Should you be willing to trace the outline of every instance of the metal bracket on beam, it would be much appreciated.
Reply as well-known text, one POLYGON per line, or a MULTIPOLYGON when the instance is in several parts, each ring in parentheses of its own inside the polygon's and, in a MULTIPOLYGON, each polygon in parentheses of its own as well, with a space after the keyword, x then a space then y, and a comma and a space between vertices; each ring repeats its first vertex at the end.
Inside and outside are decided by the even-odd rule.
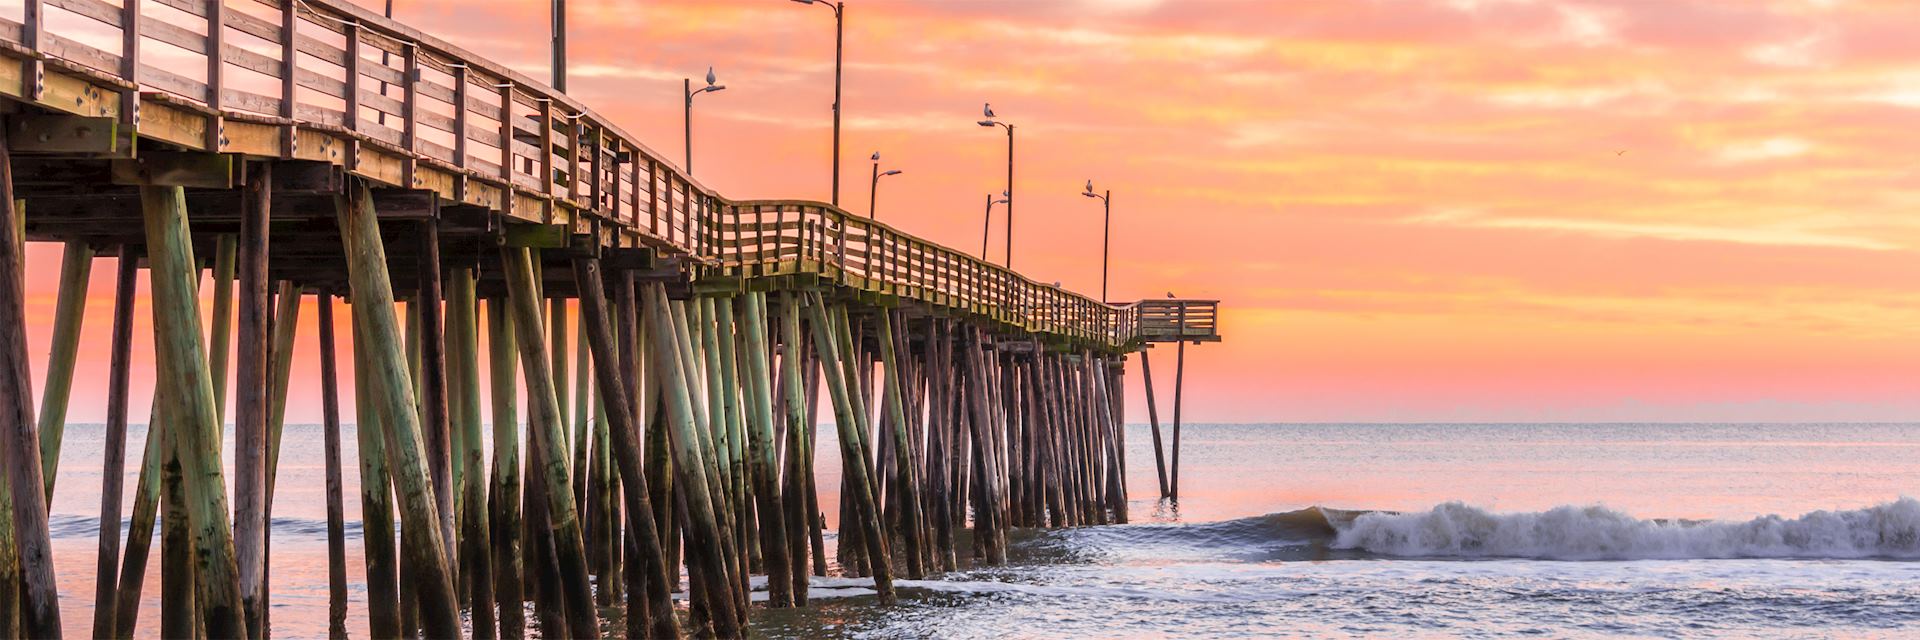
POLYGON ((174 186, 225 189, 236 188, 245 181, 244 163, 236 161, 236 155, 195 152, 149 151, 136 158, 114 160, 111 164, 111 179, 113 184, 137 186, 174 186))

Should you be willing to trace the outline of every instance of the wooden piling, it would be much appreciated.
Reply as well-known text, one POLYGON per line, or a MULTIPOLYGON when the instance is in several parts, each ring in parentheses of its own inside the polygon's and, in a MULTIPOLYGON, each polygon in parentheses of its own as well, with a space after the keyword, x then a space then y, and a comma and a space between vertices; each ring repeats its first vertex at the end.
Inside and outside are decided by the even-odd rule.
POLYGON ((908 444, 909 440, 906 413, 905 385, 902 380, 903 370, 897 353, 893 326, 895 322, 894 314, 883 309, 878 322, 880 353, 884 369, 885 389, 895 445, 894 449, 897 478, 895 486, 900 496, 898 503, 903 507, 902 536, 905 542, 906 576, 910 579, 922 579, 926 574, 922 545, 920 515, 918 504, 920 499, 914 462, 908 444))
MULTIPOLYGON (((699 442, 686 355, 691 353, 691 346, 676 325, 684 324, 684 316, 677 318, 670 312, 663 285, 653 283, 645 289, 644 304, 648 315, 663 399, 667 408, 678 493, 685 506, 689 571, 701 576, 699 580, 709 585, 724 585, 728 583, 726 560, 714 543, 720 540, 723 533, 711 502, 707 476, 701 471, 706 466, 699 442)), ((731 597, 709 597, 702 605, 707 611, 714 635, 725 638, 741 636, 731 597)))
POLYGON ((355 382, 356 422, 362 506, 362 532, 370 637, 380 640, 399 638, 402 634, 398 572, 398 556, 393 532, 392 481, 386 450, 385 426, 380 415, 375 387, 380 381, 369 362, 371 347, 361 338, 363 321, 357 308, 362 303, 355 301, 351 314, 355 382))
POLYGON ((650 636, 676 639, 680 634, 673 610, 666 564, 651 500, 652 493, 643 470, 642 451, 627 386, 621 378, 630 369, 620 366, 609 321, 605 287, 598 260, 590 257, 578 257, 574 262, 576 285, 580 291, 581 315, 584 319, 582 337, 592 351, 593 373, 607 405, 607 432, 623 488, 622 494, 629 529, 635 536, 640 556, 631 560, 644 564, 649 608, 630 611, 628 615, 645 615, 649 621, 650 636))
POLYGON ((783 307, 781 315, 781 377, 787 432, 784 496, 788 546, 791 557, 790 577, 794 604, 801 607, 807 605, 809 565, 809 531, 815 519, 809 506, 808 489, 812 488, 812 427, 808 422, 807 398, 802 377, 802 365, 806 360, 801 342, 799 298, 790 293, 783 296, 783 307))
POLYGON ((1163 499, 1171 497, 1161 433, 1152 381, 1149 350, 1140 351, 1142 379, 1145 386, 1145 392, 1148 411, 1150 431, 1155 457, 1155 469, 1159 483, 1160 495, 1163 499))
POLYGON ((830 323, 823 299, 817 292, 809 292, 806 310, 813 328, 815 344, 822 361, 828 392, 832 399, 841 442, 843 466, 843 483, 852 488, 856 523, 841 522, 843 532, 850 526, 859 527, 870 558, 877 560, 871 566, 877 596, 882 603, 892 603, 894 595, 885 537, 881 532, 868 461, 872 458, 865 449, 861 414, 864 410, 859 406, 845 374, 845 347, 851 344, 849 329, 845 324, 830 323))
MULTIPOLYGON (((172 450, 179 459, 195 561, 196 586, 195 601, 208 636, 218 638, 238 638, 247 634, 241 600, 242 595, 218 445, 218 430, 211 378, 201 337, 194 282, 195 272, 190 252, 184 192, 180 187, 148 187, 141 188, 153 289, 156 341, 162 383, 169 386, 162 413, 178 428, 168 430, 172 450)), ((20 510, 16 494, 16 520, 20 510)))
POLYGON ((1177 501, 1178 495, 1181 446, 1181 413, 1183 390, 1185 340, 1177 342, 1176 351, 1176 367, 1171 448, 1171 457, 1168 498, 1177 501))
POLYGON ((85 240, 69 240, 64 246, 51 340, 38 424, 46 499, 51 502, 56 479, 75 363, 84 313, 94 249, 85 240))
POLYGON ((14 197, 10 150, 5 135, 0 132, 0 199, 4 199, 5 217, 0 223, 0 279, 0 338, 0 386, 0 461, 4 462, 14 537, 12 543, 24 588, 20 592, 18 630, 27 637, 58 637, 61 632, 58 595, 52 566, 45 485, 38 434, 34 424, 25 329, 24 240, 20 231, 23 219, 14 197))
POLYGON ((489 505, 496 599, 499 603, 499 637, 510 640, 523 638, 525 626, 520 507, 519 416, 515 373, 517 356, 511 316, 502 298, 487 300, 490 395, 492 414, 493 451, 489 505))
POLYGON ((227 345, 234 343, 234 291, 238 266, 238 238, 232 234, 222 234, 215 238, 215 254, 212 260, 212 297, 211 326, 208 331, 208 356, 214 392, 215 410, 219 425, 226 425, 229 376, 231 366, 227 345))
POLYGON ((121 545, 122 506, 127 432, 128 390, 130 376, 132 315, 138 271, 138 257, 130 247, 122 245, 119 255, 110 343, 110 359, 105 448, 103 460, 99 540, 95 592, 93 638, 103 640, 115 637, 116 623, 119 557, 121 545))
POLYGON ((415 373, 420 379, 419 410, 422 416, 421 427, 425 436, 428 465, 441 535, 445 542, 446 566, 455 585, 459 584, 459 564, 455 544, 454 490, 452 483, 451 425, 448 416, 448 394, 446 346, 444 328, 443 291, 439 250, 440 245, 438 220, 430 218, 418 223, 420 248, 416 264, 418 291, 410 306, 417 305, 421 330, 418 346, 421 366, 415 373))
POLYGON ((478 357, 478 304, 474 271, 470 268, 457 268, 452 271, 447 295, 446 332, 450 338, 448 352, 450 401, 449 416, 456 429, 456 469, 459 480, 461 528, 460 545, 462 571, 458 574, 468 583, 471 630, 476 639, 496 638, 491 556, 492 545, 485 517, 485 487, 482 463, 480 388, 478 357))
POLYGON ((528 404, 533 417, 531 427, 537 444, 529 461, 545 480, 548 521, 553 536, 562 592, 544 594, 564 601, 569 629, 580 635, 593 635, 597 630, 597 620, 591 592, 581 527, 566 461, 565 441, 552 369, 543 357, 544 337, 540 335, 539 307, 534 289, 531 262, 525 249, 507 248, 502 255, 522 367, 529 393, 528 404))
POLYGON ((329 580, 329 637, 333 640, 343 640, 349 636, 346 627, 347 605, 347 586, 342 486, 343 480, 338 385, 333 319, 333 295, 323 290, 317 298, 318 342, 321 376, 321 392, 323 427, 323 454, 325 470, 329 580))
POLYGON ((777 608, 789 606, 793 603, 791 572, 793 568, 788 559, 787 531, 785 527, 774 454, 775 445, 773 408, 771 387, 772 377, 768 360, 767 317, 764 293, 747 293, 744 299, 745 355, 747 362, 748 422, 750 426, 748 447, 755 498, 758 506, 758 523, 762 553, 768 579, 769 606, 777 608))
MULTIPOLYGON (((235 359, 234 527, 233 538, 249 639, 258 640, 264 635, 264 615, 267 512, 266 507, 266 464, 270 385, 269 356, 268 235, 271 189, 271 163, 257 163, 251 167, 244 190, 236 272, 238 281, 237 320, 238 341, 235 359)), ((216 342, 213 349, 224 351, 224 343, 216 342)))
POLYGON ((423 630, 433 637, 450 637, 460 633, 459 610, 429 472, 405 356, 400 349, 400 331, 392 312, 394 300, 371 194, 363 183, 353 184, 350 198, 342 198, 337 205, 342 239, 346 249, 357 319, 363 320, 355 342, 364 341, 370 345, 368 361, 374 376, 372 383, 388 444, 386 454, 400 500, 403 526, 408 532, 406 554, 418 574, 408 590, 419 594, 423 630))

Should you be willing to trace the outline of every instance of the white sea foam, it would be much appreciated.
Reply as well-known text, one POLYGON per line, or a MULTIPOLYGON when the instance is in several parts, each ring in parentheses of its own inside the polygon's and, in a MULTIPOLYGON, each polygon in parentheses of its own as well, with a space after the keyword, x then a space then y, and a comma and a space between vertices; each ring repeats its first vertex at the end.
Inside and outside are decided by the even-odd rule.
POLYGON ((1698 559, 1729 558, 1920 558, 1920 500, 1902 498, 1893 502, 1856 510, 1812 512, 1792 519, 1769 515, 1744 522, 1688 522, 1641 519, 1600 506, 1564 506, 1538 513, 1495 513, 1456 502, 1442 504, 1429 511, 1397 514, 1369 512, 1338 528, 1333 547, 1406 557, 1500 557, 1569 560, 1698 559))

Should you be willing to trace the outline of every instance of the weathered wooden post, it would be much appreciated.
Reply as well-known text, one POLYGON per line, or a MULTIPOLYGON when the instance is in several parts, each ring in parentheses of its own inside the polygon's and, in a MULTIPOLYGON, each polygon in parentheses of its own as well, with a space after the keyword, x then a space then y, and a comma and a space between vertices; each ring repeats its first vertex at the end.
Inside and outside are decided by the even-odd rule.
MULTIPOLYGON (((184 194, 180 187, 145 186, 141 189, 153 289, 157 357, 162 383, 168 385, 162 414, 177 427, 169 430, 170 447, 179 460, 189 529, 193 545, 199 619, 210 637, 237 638, 248 634, 241 601, 242 593, 236 560, 218 444, 219 429, 196 303, 195 270, 190 246, 184 194)), ((20 517, 16 486, 16 521, 20 517)), ((23 568, 29 566, 23 546, 23 568)))
POLYGON ((791 557, 790 578, 792 585, 791 595, 796 606, 806 606, 808 591, 808 543, 810 526, 815 520, 808 506, 807 490, 812 483, 812 441, 801 368, 805 360, 801 343, 799 296, 789 293, 784 295, 781 317, 781 376, 787 433, 784 498, 786 523, 789 528, 787 539, 791 557))
POLYGON ((113 312, 105 450, 103 456, 100 529, 96 578, 94 633, 95 640, 115 638, 116 621, 121 520, 127 431, 128 392, 131 354, 132 315, 138 271, 138 256, 131 247, 123 245, 120 249, 113 312))
MULTIPOLYGON (((269 415, 269 378, 268 225, 271 191, 271 163, 252 164, 244 187, 236 274, 238 281, 238 305, 235 391, 234 538, 241 592, 249 637, 255 640, 264 637, 264 617, 267 511, 267 434, 269 415)), ((224 351, 224 343, 215 343, 214 349, 224 351)))
POLYGON ((54 317, 54 325, 38 423, 41 459, 47 500, 51 502, 59 464, 59 455, 65 426, 75 362, 83 319, 94 249, 85 240, 69 240, 64 247, 54 317))
POLYGON ((584 319, 582 339, 592 349, 593 374, 607 405, 608 435, 623 488, 627 521, 641 554, 630 561, 645 564, 648 601, 650 608, 628 614, 648 616, 652 636, 672 638, 681 635, 674 615, 665 561, 646 476, 642 468, 642 452, 627 386, 620 378, 626 370, 614 352, 614 337, 608 323, 608 307, 598 259, 578 256, 574 263, 576 286, 580 290, 581 314, 584 319))
MULTIPOLYGON (((885 537, 880 530, 878 507, 867 462, 870 458, 862 433, 862 409, 850 386, 846 371, 843 348, 852 343, 847 324, 830 322, 820 293, 808 292, 807 310, 824 370, 827 387, 832 399, 842 447, 843 480, 853 491, 856 522, 853 526, 859 527, 868 552, 878 597, 882 603, 892 603, 893 597, 891 570, 885 537)), ((849 524, 842 522, 843 531, 849 524)))
POLYGON ((62 632, 51 555, 45 483, 40 456, 41 450, 34 422, 25 328, 24 245, 21 230, 22 218, 14 196, 10 150, 4 133, 0 133, 0 197, 5 208, 0 236, 0 302, 0 388, 0 462, 4 462, 14 536, 9 547, 17 552, 16 559, 24 589, 20 591, 18 629, 27 637, 58 637, 62 632))
POLYGON ((370 636, 382 640, 398 638, 402 635, 398 573, 398 560, 393 531, 392 480, 387 461, 385 427, 379 412, 375 386, 380 383, 369 362, 371 347, 361 338, 363 321, 358 307, 363 303, 355 300, 350 318, 354 336, 352 347, 355 366, 356 433, 358 449, 362 506, 362 537, 367 590, 370 636))
POLYGON ((451 339, 448 351, 450 404, 449 416, 455 427, 457 486, 460 492, 462 577, 467 582, 470 595, 470 618, 475 639, 495 638, 493 589, 491 560, 492 544, 486 525, 485 490, 482 462, 480 387, 478 357, 478 302, 473 268, 457 268, 452 271, 447 300, 447 333, 451 339))
POLYGON ((489 498, 496 599, 499 603, 499 629, 501 638, 516 640, 523 637, 525 627, 520 506, 519 416, 515 375, 517 353, 511 316, 502 297, 487 300, 488 322, 489 371, 493 439, 492 480, 489 498))
POLYGON ((895 460, 898 474, 896 488, 901 497, 898 503, 904 508, 902 532, 906 546, 907 574, 908 579, 922 579, 925 575, 921 521, 918 508, 919 496, 915 467, 910 449, 902 377, 902 370, 896 350, 893 313, 882 309, 878 323, 880 352, 884 370, 885 386, 893 431, 895 460))
POLYGON ((706 467, 699 442, 685 355, 691 353, 691 347, 677 329, 678 320, 670 311, 663 284, 653 283, 645 290, 644 305, 647 310, 659 379, 668 414, 671 445, 675 454, 674 467, 686 518, 688 566, 710 590, 704 604, 715 635, 722 637, 738 637, 741 633, 732 597, 710 593, 729 584, 727 562, 716 543, 724 533, 714 513, 708 479, 702 470, 706 467))
POLYGON ((430 218, 418 222, 420 250, 416 263, 418 290, 409 307, 417 305, 421 332, 418 346, 421 368, 415 372, 420 381, 419 411, 423 417, 421 424, 425 437, 429 469, 442 539, 445 543, 446 565, 455 585, 459 584, 459 564, 455 544, 456 534, 454 510, 455 492, 452 483, 451 425, 449 420, 446 346, 444 328, 443 292, 439 248, 438 220, 430 218))
POLYGON ((569 629, 587 636, 597 629, 596 610, 593 603, 580 522, 567 466, 565 444, 553 372, 544 358, 538 305, 529 255, 524 248, 507 248, 502 255, 522 368, 529 394, 528 400, 536 446, 528 453, 539 457, 531 460, 545 480, 549 527, 552 531, 560 579, 560 593, 546 594, 564 601, 569 629))
POLYGON ((317 297, 318 342, 321 376, 325 477, 329 573, 329 637, 333 640, 343 640, 349 636, 346 627, 347 605, 347 587, 342 486, 343 477, 338 390, 338 378, 335 349, 333 308, 334 298, 330 292, 322 291, 317 297))
POLYGON ((423 630, 432 637, 450 637, 460 634, 459 609, 440 525, 439 512, 430 482, 419 418, 397 324, 391 310, 395 304, 371 194, 364 183, 351 185, 351 196, 337 203, 342 240, 346 250, 356 318, 362 321, 356 341, 370 344, 368 357, 377 404, 388 442, 386 454, 400 500, 403 526, 408 533, 406 554, 418 575, 409 590, 419 594, 423 630))
POLYGON ((768 578, 769 605, 776 608, 792 605, 791 566, 788 559, 787 534, 781 505, 774 451, 775 447, 774 424, 771 384, 773 380, 768 360, 770 349, 767 337, 768 322, 764 294, 751 292, 744 298, 745 328, 745 355, 747 362, 748 422, 751 428, 748 445, 752 467, 751 475, 758 508, 758 524, 764 563, 768 578))
POLYGON ((1150 362, 1150 351, 1144 349, 1140 352, 1142 368, 1142 378, 1144 384, 1151 436, 1155 457, 1155 467, 1159 483, 1160 495, 1162 499, 1171 497, 1161 433, 1152 381, 1150 362))

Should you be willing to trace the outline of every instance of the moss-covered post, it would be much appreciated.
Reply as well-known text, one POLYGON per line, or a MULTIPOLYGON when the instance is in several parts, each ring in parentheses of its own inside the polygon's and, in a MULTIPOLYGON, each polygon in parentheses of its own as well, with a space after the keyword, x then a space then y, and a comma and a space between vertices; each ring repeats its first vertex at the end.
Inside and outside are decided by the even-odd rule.
POLYGON ((501 638, 516 640, 524 636, 525 623, 521 549, 521 492, 519 442, 519 415, 515 372, 517 355, 511 316, 502 297, 487 300, 488 322, 489 376, 492 416, 493 452, 489 506, 496 599, 499 603, 499 634, 501 638))
POLYGON ((530 452, 530 473, 539 473, 545 480, 548 515, 546 523, 552 532, 562 592, 545 594, 565 602, 567 622, 576 635, 591 635, 597 624, 579 518, 567 464, 564 434, 552 369, 544 358, 537 294, 535 290, 530 257, 524 248, 508 248, 502 254, 522 367, 526 382, 532 429, 537 444, 530 452))
POLYGON ((214 403, 213 385, 202 340, 195 282, 197 273, 191 253, 184 192, 180 187, 141 187, 153 291, 153 305, 159 379, 169 390, 157 395, 164 400, 162 412, 176 427, 169 430, 170 447, 179 460, 193 553, 196 586, 195 601, 208 637, 237 638, 247 634, 219 445, 220 427, 214 403))
POLYGON ((359 328, 356 342, 367 342, 370 379, 387 441, 387 456, 401 508, 402 525, 407 532, 405 553, 416 573, 408 588, 419 595, 423 631, 430 637, 453 637, 460 634, 459 608, 440 526, 439 512, 431 484, 419 416, 397 322, 392 313, 394 298, 384 249, 370 191, 361 183, 353 184, 349 198, 342 198, 337 207, 359 328))

